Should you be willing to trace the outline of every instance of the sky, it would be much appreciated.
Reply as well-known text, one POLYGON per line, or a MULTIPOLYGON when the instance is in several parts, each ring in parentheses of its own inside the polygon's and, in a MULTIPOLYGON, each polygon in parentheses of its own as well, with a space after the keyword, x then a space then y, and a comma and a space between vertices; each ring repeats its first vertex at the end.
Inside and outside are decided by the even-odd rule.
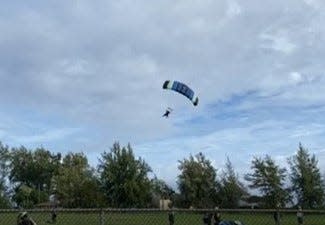
POLYGON ((250 164, 253 157, 262 157, 268 154, 281 166, 287 166, 287 158, 294 155, 300 143, 318 158, 321 170, 325 173, 325 80, 324 69, 325 45, 325 2, 321 0, 266 0, 261 4, 261 0, 157 0, 152 2, 141 0, 128 0, 112 1, 108 0, 76 1, 51 0, 41 1, 32 0, 24 2, 13 0, 1 4, 0 13, 0 141, 12 147, 23 145, 31 149, 42 146, 54 152, 83 152, 88 158, 91 165, 96 166, 103 151, 109 151, 114 142, 119 142, 123 147, 130 143, 136 156, 144 159, 151 167, 156 175, 172 186, 176 184, 179 161, 201 152, 221 171, 228 156, 240 176, 250 171, 250 164), (199 97, 199 105, 195 108, 186 97, 161 88, 164 80, 177 80, 185 83, 192 88, 199 97), (168 120, 161 116, 168 106, 174 109, 168 120))

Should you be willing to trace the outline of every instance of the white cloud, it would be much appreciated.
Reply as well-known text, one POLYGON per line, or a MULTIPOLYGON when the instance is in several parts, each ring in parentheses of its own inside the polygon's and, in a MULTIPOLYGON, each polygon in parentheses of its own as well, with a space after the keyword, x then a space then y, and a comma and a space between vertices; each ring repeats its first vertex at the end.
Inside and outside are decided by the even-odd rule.
POLYGON ((280 34, 266 34, 264 33, 260 36, 263 41, 264 39, 264 43, 261 44, 262 48, 270 49, 281 52, 286 54, 290 54, 294 52, 297 47, 296 45, 289 40, 289 38, 280 34))
POLYGON ((227 15, 231 18, 238 15, 242 13, 242 9, 240 5, 239 6, 238 2, 234 1, 228 1, 229 6, 228 7, 227 11, 227 15))
POLYGON ((203 150, 217 158, 220 151, 229 148, 241 167, 247 166, 247 157, 265 147, 260 140, 267 141, 267 149, 285 147, 301 138, 307 140, 308 144, 316 143, 322 146, 319 136, 321 131, 310 120, 322 121, 321 112, 325 112, 321 106, 325 104, 324 85, 325 32, 323 28, 325 15, 322 10, 323 2, 314 0, 305 1, 265 1, 262 8, 259 0, 245 1, 226 0, 220 1, 157 1, 150 3, 146 1, 105 1, 97 0, 90 2, 74 2, 58 1, 50 3, 33 1, 28 4, 7 3, 0 10, 0 104, 6 117, 0 117, 0 124, 10 124, 2 128, 2 137, 14 137, 23 144, 35 142, 41 143, 58 142, 61 147, 67 145, 68 140, 58 140, 75 133, 66 127, 77 127, 84 131, 80 137, 88 148, 110 145, 115 140, 143 145, 154 142, 158 148, 175 149, 172 154, 176 160, 181 154, 203 150), (200 98, 200 106, 194 107, 181 95, 162 90, 162 83, 167 79, 184 81, 196 91, 200 98), (160 117, 167 106, 174 107, 172 117, 167 120, 160 117), (36 127, 46 133, 30 133, 36 127), (5 122, 9 114, 13 123, 5 122), (245 145, 239 154, 237 150, 241 145, 245 145), (304 115, 300 113, 303 109, 309 111, 304 115), (278 120, 289 122, 281 125, 278 120), (56 122, 47 122, 50 117, 56 122), (156 140, 168 140, 163 143, 156 140))
POLYGON ((16 143, 27 144, 25 145, 34 144, 38 144, 42 145, 42 143, 47 143, 55 141, 59 141, 61 139, 65 139, 71 136, 79 131, 79 129, 73 128, 63 128, 61 129, 51 130, 40 132, 34 135, 24 136, 13 136, 9 138, 16 143))
POLYGON ((320 124, 311 124, 310 127, 300 126, 298 126, 294 132, 288 137, 293 138, 303 138, 309 136, 314 136, 319 135, 324 133, 324 126, 320 124))
POLYGON ((319 8, 324 7, 324 2, 320 0, 303 0, 306 4, 316 9, 321 9, 319 8))
POLYGON ((61 63, 59 63, 62 68, 62 73, 67 75, 68 76, 73 76, 77 78, 79 76, 85 76, 89 75, 94 72, 92 71, 91 71, 89 63, 85 60, 81 59, 72 61, 68 59, 64 60, 63 59, 61 63))
MULTIPOLYGON (((250 164, 253 157, 264 157, 267 153, 282 167, 288 168, 287 159, 295 153, 300 142, 309 149, 310 153, 318 155, 323 152, 313 146, 317 143, 311 141, 322 137, 323 133, 323 124, 313 124, 304 126, 285 121, 264 121, 264 122, 252 124, 246 127, 233 127, 213 132, 205 135, 188 137, 175 138, 170 140, 157 142, 148 143, 144 145, 138 145, 134 148, 137 155, 141 155, 144 159, 149 161, 157 175, 171 181, 175 180, 179 172, 177 166, 177 160, 188 158, 190 154, 194 155, 202 151, 212 162, 214 166, 220 171, 224 166, 226 157, 229 157, 235 168, 241 177, 250 170, 250 164), (162 169, 168 167, 168 171, 162 169), (148 157, 153 154, 155 157, 148 157)), ((325 165, 320 164, 321 168, 325 170, 325 165)), ((320 145, 324 146, 325 142, 321 141, 320 145)), ((175 185, 174 182, 169 184, 175 185)))
POLYGON ((303 80, 303 78, 301 74, 297 72, 293 72, 289 74, 289 78, 292 83, 297 84, 301 83, 303 80))

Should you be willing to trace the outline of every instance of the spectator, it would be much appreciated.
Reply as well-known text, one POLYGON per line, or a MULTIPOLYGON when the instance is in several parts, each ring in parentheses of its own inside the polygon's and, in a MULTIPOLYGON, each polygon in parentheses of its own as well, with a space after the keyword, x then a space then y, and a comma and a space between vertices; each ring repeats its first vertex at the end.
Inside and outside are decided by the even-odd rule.
POLYGON ((221 221, 221 215, 219 211, 218 213, 219 207, 215 207, 215 211, 213 215, 214 221, 214 225, 219 225, 219 224, 221 221))
POLYGON ((218 224, 221 225, 245 225, 241 222, 236 220, 237 221, 222 221, 218 224))
POLYGON ((57 215, 55 208, 53 208, 51 212, 51 220, 48 220, 47 223, 54 223, 52 224, 56 223, 57 215))
POLYGON ((277 209, 275 212, 274 210, 273 216, 275 223, 275 225, 280 225, 280 213, 277 209))
POLYGON ((175 219, 175 215, 174 211, 170 211, 168 214, 169 225, 174 225, 175 219))
POLYGON ((301 206, 299 206, 298 209, 297 215, 297 219, 298 225, 303 225, 304 216, 302 210, 301 206))
POLYGON ((277 204, 277 207, 273 214, 274 222, 275 220, 275 225, 280 225, 281 221, 280 223, 281 216, 279 210, 280 204, 277 204))
POLYGON ((213 216, 211 212, 206 212, 208 213, 205 213, 203 217, 203 221, 204 225, 211 225, 212 221, 212 216, 213 216))
POLYGON ((57 214, 55 209, 53 209, 51 215, 52 223, 56 223, 57 214))
POLYGON ((17 220, 17 225, 37 225, 35 221, 33 221, 33 219, 28 216, 27 212, 23 212, 19 214, 17 220))

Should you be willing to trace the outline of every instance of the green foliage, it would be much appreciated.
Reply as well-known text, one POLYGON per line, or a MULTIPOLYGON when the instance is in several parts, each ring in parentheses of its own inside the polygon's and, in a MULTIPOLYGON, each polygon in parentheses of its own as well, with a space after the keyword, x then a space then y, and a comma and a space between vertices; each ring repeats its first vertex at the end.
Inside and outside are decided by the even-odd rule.
POLYGON ((239 181, 239 177, 238 176, 235 172, 231 162, 228 157, 227 160, 226 167, 222 174, 219 187, 219 195, 221 199, 221 204, 219 205, 223 208, 238 208, 239 204, 239 202, 242 198, 243 196, 247 194, 247 192, 245 189, 244 185, 239 181))
POLYGON ((55 184, 51 192, 55 194, 60 202, 61 206, 69 208, 83 207, 82 208, 100 207, 102 204, 101 198, 103 197, 100 193, 99 187, 99 183, 97 179, 94 175, 94 171, 90 167, 88 164, 88 161, 86 157, 83 153, 69 153, 63 158, 63 162, 58 171, 57 175, 53 177, 53 183, 55 184))
POLYGON ((133 153, 133 151, 130 145, 126 147, 121 148, 119 143, 114 143, 110 152, 104 152, 100 161, 99 168, 100 178, 102 185, 103 191, 106 197, 108 204, 113 207, 119 207, 123 208, 132 207, 147 207, 151 199, 151 183, 148 174, 151 170, 148 164, 140 158, 136 159, 133 153))
POLYGON ((151 180, 151 187, 153 195, 157 196, 161 199, 170 199, 174 196, 173 195, 175 192, 170 186, 166 184, 166 182, 162 180, 157 178, 158 177, 153 177, 155 178, 151 180))
MULTIPOLYGON (((43 148, 38 148, 31 150, 27 149, 23 146, 11 149, 0 142, 0 208, 8 208, 14 203, 25 208, 34 207, 39 203, 48 201, 50 196, 56 196, 61 206, 70 208, 79 207, 83 208, 102 207, 113 207, 126 208, 135 207, 139 208, 156 206, 156 200, 163 198, 172 200, 176 207, 183 207, 210 208, 218 205, 224 208, 236 208, 240 199, 247 195, 244 185, 240 181, 229 159, 224 170, 219 180, 215 169, 210 161, 201 153, 178 162, 180 173, 177 181, 179 192, 175 193, 164 181, 157 178, 149 179, 151 169, 145 161, 134 156, 131 146, 121 147, 118 143, 114 143, 110 151, 102 153, 97 172, 90 167, 86 156, 82 153, 69 153, 62 158, 60 154, 55 154, 43 148)), ((324 181, 317 166, 318 162, 315 155, 310 155, 308 151, 300 144, 296 155, 288 159, 290 169, 291 193, 295 194, 293 199, 297 199, 297 203, 305 208, 319 208, 324 206, 324 181)), ((273 208, 280 205, 284 206, 291 197, 285 184, 290 185, 286 180, 286 170, 278 166, 269 155, 264 158, 253 158, 251 167, 252 173, 246 174, 245 178, 249 183, 249 188, 260 190, 261 195, 256 201, 252 198, 247 200, 253 202, 263 200, 264 207, 273 208)))
POLYGON ((8 208, 10 204, 7 192, 8 192, 8 188, 6 183, 6 179, 8 175, 9 171, 10 158, 9 153, 9 148, 8 146, 4 146, 0 141, 0 208, 8 208))
POLYGON ((181 196, 183 200, 183 206, 185 207, 194 206, 192 207, 202 208, 213 207, 215 204, 217 196, 216 171, 216 169, 211 165, 211 161, 205 158, 205 157, 201 152, 194 157, 190 155, 189 159, 184 159, 183 161, 179 161, 179 169, 181 173, 178 177, 178 185, 181 196))
POLYGON ((160 206, 160 200, 163 199, 167 200, 167 199, 171 200, 169 207, 173 207, 175 203, 175 191, 164 181, 160 179, 159 179, 155 176, 151 181, 151 186, 152 204, 153 205, 149 206, 154 208, 160 206))
POLYGON ((11 183, 15 185, 15 193, 13 197, 16 202, 20 205, 26 205, 31 206, 48 200, 49 194, 50 193, 52 177, 57 173, 59 165, 60 155, 53 154, 49 151, 43 148, 37 148, 35 151, 29 150, 22 146, 23 147, 17 148, 13 148, 10 153, 10 162, 11 160, 9 179, 11 183), (21 193, 21 188, 28 187, 32 190, 28 197, 28 198, 21 193))
POLYGON ((320 170, 317 166, 318 162, 316 159, 315 155, 310 156, 309 151, 300 144, 296 155, 288 159, 289 164, 291 170, 290 177, 292 184, 292 189, 295 194, 298 200, 298 204, 305 208, 313 209, 322 207, 324 202, 324 182, 321 176, 320 170))
POLYGON ((32 195, 33 189, 26 185, 23 184, 15 188, 15 193, 13 197, 13 199, 20 207, 27 208, 32 208, 35 203, 37 200, 36 198, 35 200, 35 195, 32 195))
POLYGON ((284 207, 289 200, 289 191, 285 188, 286 170, 285 168, 281 168, 277 165, 276 165, 274 161, 271 157, 267 155, 264 159, 255 157, 252 162, 251 168, 254 172, 245 175, 245 179, 250 182, 249 187, 254 189, 258 189, 263 195, 265 207, 270 208, 274 208, 280 206, 284 207))

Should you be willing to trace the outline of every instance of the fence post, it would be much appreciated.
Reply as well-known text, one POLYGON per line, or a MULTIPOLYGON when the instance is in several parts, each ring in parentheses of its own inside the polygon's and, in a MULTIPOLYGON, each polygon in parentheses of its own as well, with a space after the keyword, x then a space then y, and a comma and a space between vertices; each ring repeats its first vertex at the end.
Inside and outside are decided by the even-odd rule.
POLYGON ((100 212, 100 225, 104 225, 104 211, 101 207, 100 212))

